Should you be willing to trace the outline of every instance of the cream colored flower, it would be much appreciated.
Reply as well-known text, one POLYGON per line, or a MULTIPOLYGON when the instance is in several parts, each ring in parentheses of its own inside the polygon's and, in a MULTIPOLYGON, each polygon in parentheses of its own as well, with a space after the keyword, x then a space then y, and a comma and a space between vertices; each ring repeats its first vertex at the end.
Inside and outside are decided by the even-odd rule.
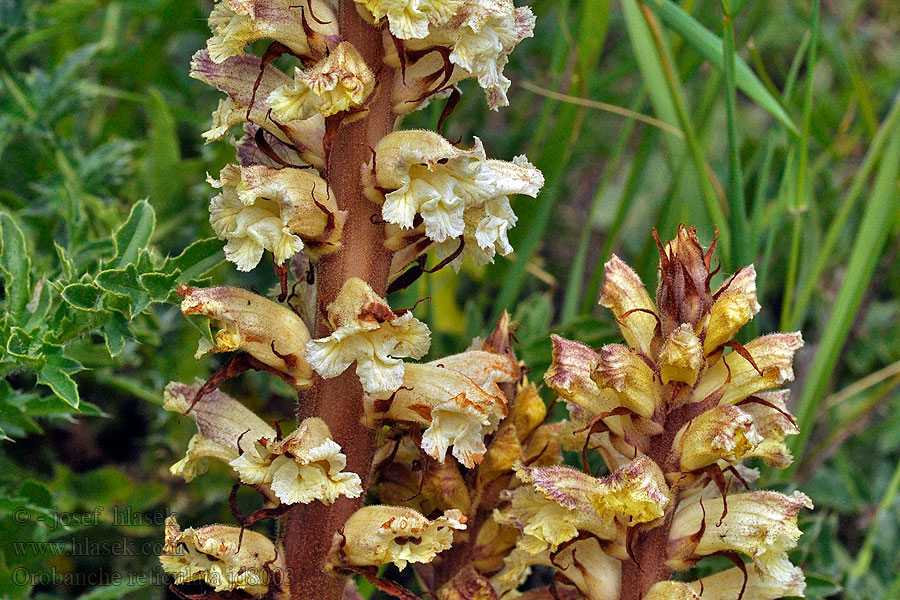
POLYGON ((450 83, 474 76, 486 93, 488 106, 492 109, 508 105, 507 92, 511 83, 503 74, 503 69, 508 61, 508 56, 522 40, 532 36, 535 22, 534 16, 529 7, 516 8, 511 0, 467 0, 461 8, 448 20, 439 26, 433 28, 425 39, 408 41, 409 48, 417 50, 430 47, 445 47, 450 49, 449 59, 456 67, 450 83))
MULTIPOLYGON (((436 133, 418 130, 395 132, 384 137, 376 147, 373 186, 385 191, 382 213, 385 220, 406 229, 413 228, 416 215, 420 215, 424 223, 426 235, 435 242, 447 244, 441 250, 450 253, 459 245, 455 238, 464 237, 466 250, 478 262, 490 262, 497 251, 504 256, 512 251, 506 236, 508 229, 515 225, 516 217, 510 208, 507 196, 514 193, 536 196, 543 184, 542 174, 522 156, 511 162, 487 159, 481 142, 475 137, 475 146, 469 150, 458 149, 436 133)), ((377 200, 380 196, 370 188, 370 195, 377 200)))
POLYGON ((614 391, 621 405, 646 418, 652 417, 655 411, 663 402, 659 381, 650 366, 637 353, 626 346, 618 344, 609 344, 600 349, 597 369, 592 373, 592 377, 600 388, 614 391))
POLYGON ((203 135, 207 143, 225 137, 232 126, 248 121, 261 127, 281 141, 292 145, 307 164, 320 168, 325 166, 323 139, 325 132, 324 118, 318 115, 308 119, 282 122, 274 118, 267 100, 275 89, 292 83, 291 78, 272 65, 263 66, 259 58, 249 55, 234 56, 219 64, 212 61, 206 50, 196 53, 192 59, 190 76, 206 83, 229 95, 221 101, 213 115, 213 127, 203 135), (261 71, 262 76, 257 87, 255 82, 261 71))
MULTIPOLYGON (((332 440, 328 426, 320 418, 306 418, 287 438, 279 439, 276 431, 239 402, 220 392, 214 391, 202 397, 187 414, 197 423, 199 431, 191 440, 186 457, 171 467, 172 474, 184 477, 187 481, 206 470, 209 457, 229 463, 244 484, 262 486, 262 490, 272 501, 286 504, 307 503, 317 500, 329 505, 341 496, 356 498, 362 493, 361 479, 357 474, 344 472, 346 458, 339 445, 332 440)), ((172 383, 167 386, 164 398, 164 409, 183 414, 188 410, 198 388, 182 384, 172 383)))
POLYGON ((736 406, 723 405, 703 412, 683 427, 677 435, 673 444, 673 450, 680 453, 680 467, 683 472, 690 472, 713 464, 720 460, 733 463, 743 458, 761 443, 763 439, 754 427, 754 421, 751 415, 736 406))
POLYGON ((687 584, 683 582, 671 581, 660 581, 653 585, 648 592, 644 595, 643 600, 700 600, 701 597, 687 584))
MULTIPOLYGON (((188 481, 207 470, 210 457, 227 463, 239 456, 242 450, 238 445, 238 440, 243 439, 243 446, 248 446, 250 441, 265 438, 275 439, 275 430, 242 404, 219 390, 214 390, 201 398, 187 414, 197 423, 198 433, 191 439, 185 458, 171 467, 171 473, 188 481)), ((163 406, 166 411, 182 414, 188 411, 199 387, 173 382, 165 387, 163 406)))
POLYGON ((667 384, 673 381, 685 383, 690 386, 694 385, 700 370, 704 362, 703 348, 699 338, 688 324, 683 324, 672 332, 664 344, 659 357, 660 376, 663 384, 667 384))
POLYGON ((488 378, 477 382, 463 373, 467 367, 459 357, 448 357, 447 366, 443 366, 444 358, 427 364, 406 363, 401 387, 388 397, 370 397, 365 400, 367 416, 370 422, 385 420, 418 423, 427 426, 422 435, 422 451, 442 463, 451 445, 453 456, 469 469, 481 462, 486 451, 484 436, 496 430, 500 421, 507 413, 505 396, 496 385, 497 381, 510 380, 507 375, 511 360, 505 355, 477 352, 475 360, 482 360, 485 365, 497 365, 478 367, 477 372, 470 366, 469 374, 478 376, 490 372, 488 378))
POLYGON ((391 33, 399 39, 424 38, 428 35, 430 25, 443 23, 449 19, 467 0, 356 0, 357 4, 366 9, 370 15, 373 21, 377 22, 386 17, 391 33))
POLYGON ((326 117, 360 107, 372 92, 375 86, 375 77, 353 45, 348 42, 342 42, 325 58, 309 69, 295 68, 293 83, 276 88, 268 97, 273 113, 279 120, 286 121, 309 118, 319 114, 326 117))
POLYGON ((712 366, 704 371, 693 392, 693 401, 700 401, 720 390, 723 394, 719 404, 734 404, 760 391, 774 388, 794 378, 792 363, 795 352, 803 346, 802 336, 798 332, 769 334, 755 339, 743 346, 756 366, 735 350, 726 355, 712 366))
POLYGON ((392 563, 402 570, 410 563, 429 563, 439 553, 450 548, 453 542, 453 531, 465 529, 466 517, 458 510, 448 510, 440 517, 431 521, 415 510, 410 508, 379 505, 365 507, 355 512, 345 523, 338 552, 341 562, 355 566, 380 565, 392 563))
POLYGON ((174 576, 176 585, 196 581, 202 581, 211 586, 215 592, 229 592, 241 590, 255 597, 261 597, 270 594, 275 598, 286 598, 286 590, 276 587, 274 573, 284 568, 282 556, 268 538, 256 532, 223 525, 210 525, 198 529, 188 528, 182 531, 173 515, 166 519, 165 543, 159 560, 165 572, 174 576))
POLYGON ((355 473, 343 471, 346 466, 346 457, 337 443, 332 440, 329 428, 321 419, 312 417, 303 420, 295 431, 282 440, 271 438, 258 440, 252 450, 246 451, 229 463, 239 474, 243 482, 268 485, 280 501, 286 504, 301 503, 306 504, 317 499, 328 506, 341 496, 356 498, 362 493, 361 478, 355 473))
POLYGON ((248 43, 265 38, 281 42, 299 56, 311 56, 311 50, 306 27, 322 36, 336 36, 338 32, 337 17, 326 0, 311 0, 309 8, 315 16, 307 15, 305 28, 301 11, 306 8, 295 5, 291 0, 218 0, 213 8, 208 21, 213 35, 206 43, 213 62, 220 63, 231 57, 243 54, 244 48, 248 43))
POLYGON ((357 373, 365 391, 375 394, 396 391, 403 382, 404 364, 401 358, 420 358, 426 354, 430 345, 430 333, 426 325, 414 317, 410 311, 398 316, 391 310, 384 299, 378 296, 367 283, 357 278, 351 278, 345 282, 336 299, 328 307, 328 322, 334 330, 330 336, 310 341, 306 347, 307 360, 323 378, 332 378, 342 374, 355 360, 357 373))
POLYGON ((605 265, 605 276, 602 293, 599 301, 600 305, 611 310, 621 330, 623 336, 628 346, 641 351, 648 356, 652 356, 652 343, 659 323, 656 308, 639 276, 623 261, 614 255, 605 265))
MULTIPOLYGON (((799 567, 792 566, 787 574, 779 579, 763 575, 755 569, 748 569, 746 576, 746 587, 744 591, 743 600, 774 600, 786 597, 804 597, 806 585, 804 574, 799 567)), ((735 567, 704 578, 689 584, 702 600, 733 600, 736 595, 745 584, 745 574, 739 568, 735 567)))
POLYGON ((177 291, 184 297, 180 308, 185 315, 199 314, 209 317, 222 328, 215 334, 215 345, 210 345, 206 339, 202 339, 196 357, 212 352, 230 352, 238 350, 246 351, 261 362, 290 376, 295 386, 301 388, 311 385, 312 369, 305 356, 305 348, 310 336, 305 324, 292 310, 246 290, 230 287, 196 288, 182 285, 177 291))
POLYGON ((750 265, 735 273, 714 295, 715 300, 710 310, 709 321, 706 328, 707 332, 703 347, 705 354, 710 354, 723 344, 731 339, 761 309, 756 296, 756 273, 754 267, 750 265))
POLYGON ((314 254, 334 251, 340 247, 340 238, 345 214, 338 211, 335 199, 324 179, 308 171, 294 168, 274 168, 258 165, 242 167, 230 163, 222 169, 219 180, 208 178, 210 185, 223 191, 210 201, 210 223, 219 239, 227 240, 225 255, 241 271, 250 271, 258 264, 265 250, 272 252, 276 264, 282 265, 303 248, 305 239, 314 254))
POLYGON ((787 390, 760 392, 755 398, 763 402, 750 401, 742 404, 740 408, 753 418, 755 428, 762 439, 758 445, 747 453, 746 457, 760 457, 767 465, 784 468, 791 464, 793 456, 784 441, 787 435, 794 435, 799 433, 799 429, 786 407, 786 401, 789 394, 787 390))
POLYGON ((797 516, 802 507, 813 508, 811 500, 799 491, 787 496, 776 492, 759 491, 740 494, 728 495, 728 514, 721 519, 723 504, 722 498, 707 500, 702 507, 698 501, 680 507, 673 520, 670 532, 670 558, 677 563, 671 566, 681 568, 685 563, 678 563, 679 559, 685 561, 723 551, 738 551, 752 558, 759 573, 782 584, 787 584, 796 580, 796 570, 787 557, 787 551, 795 547, 801 534, 797 524, 797 516), (700 530, 704 508, 706 512, 704 533, 698 543, 691 542, 690 537, 700 530))

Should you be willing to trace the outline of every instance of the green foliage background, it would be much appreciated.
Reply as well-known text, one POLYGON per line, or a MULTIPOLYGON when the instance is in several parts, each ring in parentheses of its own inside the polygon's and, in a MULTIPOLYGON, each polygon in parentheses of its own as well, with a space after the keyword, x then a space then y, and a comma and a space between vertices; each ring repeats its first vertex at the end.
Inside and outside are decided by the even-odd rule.
MULTIPOLYGON (((555 331, 598 347, 618 336, 610 317, 595 306, 603 264, 614 250, 651 282, 655 280, 654 226, 665 240, 681 222, 695 224, 707 243, 718 225, 725 273, 749 261, 757 264, 761 305, 753 330, 802 329, 808 347, 798 355, 793 401, 805 435, 793 442, 798 461, 789 474, 764 473, 765 486, 801 489, 814 499, 817 510, 802 517, 805 533, 795 559, 808 571, 808 597, 900 598, 900 499, 900 301, 898 169, 900 165, 900 41, 900 6, 892 0, 806 1, 681 0, 533 0, 538 30, 511 56, 512 106, 498 113, 487 112, 478 89, 465 85, 463 102, 447 123, 448 138, 480 136, 493 157, 526 153, 544 172, 548 183, 538 200, 518 199, 514 258, 485 268, 427 276, 393 301, 404 307, 427 295, 433 299, 416 310, 435 332, 434 355, 455 351, 488 329, 499 311, 508 306, 521 323, 518 351, 539 379, 549 360, 548 334, 555 331), (634 112, 663 120, 668 129, 633 117, 634 112)), ((161 391, 166 382, 206 377, 220 362, 192 357, 203 328, 182 318, 170 292, 178 281, 229 283, 268 289, 275 278, 260 268, 250 282, 222 264, 221 246, 207 224, 205 172, 215 173, 234 154, 225 144, 203 145, 199 134, 207 127, 218 93, 187 77, 190 56, 205 43, 210 1, 0 0, 0 276, 4 308, 0 327, 0 598, 160 598, 165 594, 155 557, 168 510, 189 524, 232 520, 225 503, 232 477, 217 467, 189 487, 167 471, 183 452, 194 427, 161 410, 161 391)), ((259 374, 246 374, 225 388, 265 415, 285 419, 293 413, 290 390, 259 374)), ((410 117, 403 126, 435 127, 441 103, 410 117)))

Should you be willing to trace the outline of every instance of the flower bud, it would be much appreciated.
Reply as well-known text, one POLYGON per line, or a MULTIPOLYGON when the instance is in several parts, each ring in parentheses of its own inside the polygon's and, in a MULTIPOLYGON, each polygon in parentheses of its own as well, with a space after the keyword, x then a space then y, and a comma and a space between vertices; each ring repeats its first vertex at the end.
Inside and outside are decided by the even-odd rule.
POLYGON ((668 243, 664 249, 658 241, 660 260, 660 276, 657 298, 663 337, 668 337, 673 330, 682 324, 687 322, 694 330, 712 305, 712 297, 708 283, 713 246, 705 254, 693 228, 686 228, 681 224, 676 238, 668 243))
POLYGON ((653 371, 647 363, 631 349, 619 344, 609 344, 601 349, 597 367, 591 376, 598 386, 615 392, 621 404, 644 418, 650 418, 662 401, 660 388, 653 371))
POLYGON ((680 453, 680 467, 683 472, 688 472, 703 468, 720 460, 734 462, 740 459, 762 442, 762 438, 754 428, 753 418, 741 409, 731 405, 723 405, 708 410, 691 420, 678 432, 673 444, 673 450, 680 453))
POLYGON ((307 360, 322 378, 336 378, 355 361, 357 374, 365 391, 375 394, 395 392, 402 384, 404 371, 403 357, 420 358, 426 354, 430 345, 430 333, 427 326, 407 312, 399 316, 392 311, 384 299, 378 296, 367 283, 357 278, 351 278, 345 282, 336 299, 327 308, 327 319, 334 331, 330 336, 310 341, 306 347, 307 360))
POLYGON ((209 317, 222 328, 215 334, 215 345, 204 347, 202 339, 197 352, 198 357, 210 352, 226 352, 244 350, 263 363, 292 377, 296 387, 305 387, 311 384, 311 368, 305 357, 305 348, 310 336, 305 324, 293 311, 254 293, 238 288, 224 286, 209 288, 197 288, 182 285, 177 291, 184 297, 180 308, 185 315, 199 314, 209 317))
POLYGON ((651 347, 658 324, 656 308, 637 274, 614 254, 605 266, 605 277, 599 304, 611 310, 618 323, 625 341, 630 347, 641 350, 644 354, 651 356, 651 347))
POLYGON ((715 295, 715 300, 710 310, 706 336, 703 347, 705 355, 709 355, 722 345, 732 339, 737 332, 760 310, 756 295, 756 273, 754 267, 750 265, 741 269, 718 290, 715 295))
POLYGON ((537 387, 532 383, 525 383, 519 389, 513 403, 512 418, 519 440, 523 441, 547 419, 547 409, 543 400, 538 393, 537 387))
POLYGON ((696 381, 700 369, 703 364, 703 350, 699 339, 688 324, 683 324, 670 334, 662 348, 659 357, 660 376, 664 385, 674 381, 685 383, 689 386, 693 386, 696 381))
POLYGON ((164 548, 159 560, 165 572, 174 576, 176 585, 200 580, 211 586, 215 592, 229 592, 241 590, 255 597, 261 597, 271 593, 277 598, 287 597, 285 591, 276 585, 272 574, 283 570, 283 562, 273 543, 266 537, 256 532, 223 525, 211 525, 196 529, 181 530, 173 515, 166 519, 164 548))
POLYGON ((268 101, 272 108, 273 114, 281 121, 289 121, 297 119, 307 119, 315 115, 326 117, 360 107, 371 94, 375 86, 375 78, 363 59, 353 45, 348 42, 342 42, 325 58, 321 60, 313 67, 306 70, 295 67, 293 83, 276 88, 269 96, 268 101))
POLYGON ((453 530, 465 529, 466 517, 458 510, 448 510, 440 517, 430 520, 411 508, 374 505, 365 507, 355 512, 345 523, 338 551, 341 561, 354 566, 377 566, 392 563, 402 570, 410 563, 429 563, 438 553, 450 548, 453 542, 453 530))

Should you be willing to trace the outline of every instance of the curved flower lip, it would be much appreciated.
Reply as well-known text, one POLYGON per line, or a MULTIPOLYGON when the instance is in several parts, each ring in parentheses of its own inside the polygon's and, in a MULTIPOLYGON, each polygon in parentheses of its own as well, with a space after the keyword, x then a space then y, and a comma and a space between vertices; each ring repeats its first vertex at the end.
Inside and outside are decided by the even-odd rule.
POLYGON ((273 168, 262 165, 240 167, 230 164, 222 169, 219 181, 208 177, 209 184, 223 191, 210 201, 210 223, 218 237, 227 241, 225 248, 226 258, 237 265, 239 271, 250 271, 257 265, 265 249, 273 253, 276 264, 282 265, 306 245, 308 253, 314 256, 334 251, 340 247, 340 238, 347 212, 337 210, 336 201, 325 180, 317 175, 298 168, 273 168))
POLYGON ((356 0, 358 6, 365 8, 374 23, 386 18, 390 31, 394 37, 405 40, 426 37, 431 25, 443 23, 449 19, 467 0, 356 0))
POLYGON ((652 356, 652 344, 658 330, 658 320, 656 308, 639 276, 623 261, 615 255, 605 264, 605 277, 599 304, 612 311, 618 323, 626 343, 631 347, 642 351, 645 355, 652 356))
POLYGON ((567 401, 575 404, 594 414, 610 411, 620 404, 612 390, 601 389, 591 376, 598 367, 600 359, 599 353, 584 344, 564 338, 555 334, 550 334, 553 361, 544 376, 545 383, 561 397, 567 401))
POLYGON ((225 352, 244 350, 266 365, 283 372, 292 378, 294 386, 300 388, 311 385, 312 370, 305 356, 305 347, 310 338, 309 332, 302 320, 293 311, 254 293, 238 288, 230 287, 196 288, 189 286, 180 286, 178 292, 183 298, 181 309, 185 315, 198 314, 211 318, 222 327, 215 335, 215 345, 211 347, 198 349, 198 355, 214 352, 225 352))
POLYGON ((507 415, 506 397, 493 381, 480 384, 460 372, 433 364, 405 364, 405 371, 402 386, 388 397, 368 397, 364 400, 369 423, 384 420, 418 423, 427 426, 422 435, 422 450, 443 463, 448 447, 453 446, 453 456, 469 469, 481 462, 486 450, 483 437, 496 429, 502 417, 507 415))
POLYGON ((219 64, 214 63, 205 49, 196 53, 192 58, 190 76, 206 83, 229 95, 227 99, 220 101, 219 106, 213 114, 213 128, 204 135, 208 143, 225 136, 233 125, 249 121, 263 128, 283 142, 289 143, 296 147, 304 161, 318 168, 325 166, 323 140, 325 132, 324 118, 317 116, 307 119, 284 122, 276 122, 269 113, 271 108, 267 99, 277 87, 292 84, 292 79, 272 65, 263 66, 259 58, 249 55, 234 56, 219 64), (263 74, 258 87, 254 90, 255 83, 261 70, 263 74))
POLYGON ((753 364, 738 352, 731 352, 703 372, 693 392, 693 401, 702 401, 717 391, 722 394, 719 404, 734 404, 758 392, 776 387, 794 378, 792 366, 794 353, 804 345, 801 333, 773 333, 752 340, 742 347, 753 360, 753 364))
MULTIPOLYGON (((276 430, 237 400, 218 390, 214 390, 203 395, 193 406, 187 415, 196 422, 200 434, 209 441, 221 447, 235 458, 243 451, 249 448, 252 442, 265 438, 274 440, 277 436, 276 430), (239 448, 239 439, 243 440, 239 448)), ((163 405, 165 410, 182 414, 188 410, 199 388, 193 385, 171 382, 165 388, 163 405)))
POLYGON ((231 57, 243 54, 244 47, 251 42, 266 38, 280 42, 300 56, 311 56, 313 52, 310 42, 316 47, 316 54, 323 51, 324 38, 332 38, 338 35, 338 21, 328 2, 324 0, 311 0, 309 10, 313 12, 315 18, 305 18, 301 8, 292 4, 291 0, 219 0, 215 5, 209 17, 209 25, 214 35, 206 42, 211 56, 217 64, 231 57), (308 33, 314 36, 313 41, 308 37, 308 33))
POLYGON ((676 513, 670 531, 669 554, 671 566, 679 568, 697 558, 721 551, 738 551, 751 557, 761 575, 775 578, 783 582, 792 577, 792 569, 786 557, 786 552, 795 547, 801 534, 797 524, 797 516, 802 508, 814 508, 811 499, 799 491, 789 496, 768 490, 728 495, 728 513, 722 518, 723 498, 707 499, 702 506, 698 501, 681 505, 676 513), (705 523, 699 540, 693 539, 705 523))
POLYGON ((342 41, 329 55, 307 70, 295 68, 293 83, 276 88, 268 97, 268 103, 272 106, 273 114, 281 121, 289 121, 297 119, 305 119, 318 115, 327 117, 361 107, 374 90, 375 78, 363 59, 352 44, 342 41))
POLYGON ((283 560, 273 543, 266 537, 253 531, 222 525, 209 525, 198 529, 188 528, 182 531, 173 515, 166 519, 164 549, 159 558, 165 572, 174 576, 176 585, 198 580, 202 580, 219 592, 242 590, 255 597, 261 597, 272 592, 279 598, 285 591, 275 587, 274 573, 283 570, 283 560))
POLYGON ((376 394, 394 392, 403 383, 404 364, 401 358, 420 358, 426 354, 430 345, 430 332, 425 324, 413 317, 410 311, 398 316, 391 310, 384 299, 377 295, 368 284, 357 278, 351 278, 345 282, 334 302, 329 305, 327 311, 328 321, 334 330, 330 336, 309 341, 306 347, 307 358, 320 377, 331 378, 340 375, 355 361, 357 374, 366 392, 376 394))
POLYGON ((252 450, 246 451, 229 463, 239 474, 245 483, 268 485, 274 494, 283 504, 308 503, 317 500, 329 506, 340 496, 355 498, 363 493, 360 476, 355 473, 342 471, 346 466, 346 457, 341 451, 341 447, 331 439, 331 433, 326 423, 318 418, 312 417, 303 420, 295 431, 283 439, 271 438, 259 439, 257 444, 252 450))
POLYGON ((381 505, 371 505, 357 511, 345 522, 339 546, 336 550, 338 557, 337 563, 358 566, 377 566, 392 563, 402 570, 410 563, 429 563, 438 553, 450 548, 453 542, 453 531, 465 529, 467 518, 457 509, 446 510, 443 515, 433 520, 428 519, 412 508, 381 505))
POLYGON ((488 106, 492 111, 508 104, 507 92, 511 82, 502 74, 509 55, 522 40, 533 36, 535 18, 529 7, 516 8, 511 0, 468 0, 449 20, 431 29, 427 36, 406 40, 406 47, 414 51, 422 51, 433 48, 446 48, 450 53, 433 52, 426 54, 407 69, 407 78, 397 78, 394 93, 394 104, 401 113, 411 112, 421 104, 434 84, 425 76, 452 67, 444 86, 474 77, 485 91, 488 106), (449 65, 443 63, 445 54, 449 65))
POLYGON ((791 463, 793 458, 791 453, 784 441, 786 436, 800 433, 795 421, 786 408, 786 401, 789 394, 788 389, 769 392, 756 393, 755 398, 741 404, 741 409, 753 418, 755 429, 763 439, 758 445, 746 454, 747 457, 759 457, 768 465, 780 468, 785 468, 791 463))

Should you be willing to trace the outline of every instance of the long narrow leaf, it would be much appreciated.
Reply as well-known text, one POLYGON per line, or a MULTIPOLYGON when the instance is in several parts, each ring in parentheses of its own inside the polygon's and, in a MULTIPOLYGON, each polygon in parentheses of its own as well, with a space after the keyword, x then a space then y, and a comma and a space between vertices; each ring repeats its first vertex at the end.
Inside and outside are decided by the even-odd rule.
MULTIPOLYGON (((683 37, 688 44, 720 70, 724 68, 724 60, 722 40, 703 26, 671 0, 643 0, 646 5, 652 8, 664 23, 683 37)), ((736 56, 735 63, 736 85, 759 105, 770 113, 795 135, 799 135, 799 131, 782 105, 766 88, 744 61, 736 56)))

